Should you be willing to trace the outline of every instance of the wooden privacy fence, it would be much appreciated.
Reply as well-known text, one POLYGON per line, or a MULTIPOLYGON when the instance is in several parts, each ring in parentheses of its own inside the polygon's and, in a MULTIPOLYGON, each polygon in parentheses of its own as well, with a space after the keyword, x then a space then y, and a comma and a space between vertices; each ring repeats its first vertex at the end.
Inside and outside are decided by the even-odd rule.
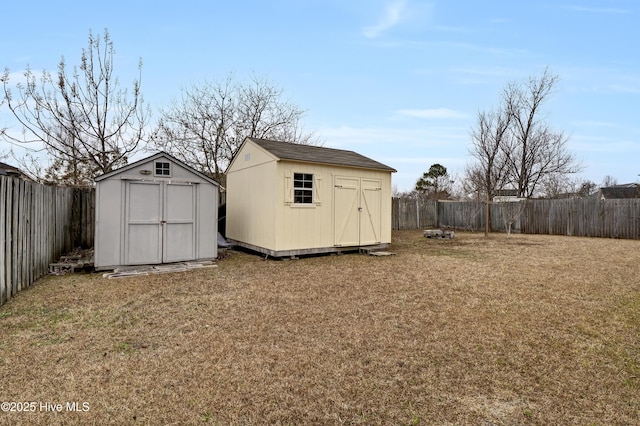
POLYGON ((78 246, 89 247, 93 246, 94 210, 94 192, 91 190, 43 185, 12 177, 0 176, 0 305, 5 303, 23 289, 28 287, 37 279, 48 273, 48 265, 62 254, 78 246))
POLYGON ((72 239, 74 247, 90 248, 94 246, 95 228, 95 188, 73 188, 73 202, 71 222, 71 227, 72 239))
POLYGON ((560 200, 532 200, 526 202, 521 220, 521 228, 523 233, 617 238, 630 239, 640 239, 640 199, 612 199, 608 200, 590 199, 562 199, 560 200))
MULTIPOLYGON (((492 231, 506 231, 505 218, 517 214, 513 217, 512 232, 577 236, 635 239, 640 239, 640 199, 624 199, 602 200, 594 198, 581 199, 540 199, 517 202, 491 203, 492 231)), ((424 229, 432 227, 449 227, 455 229, 475 231, 484 229, 485 204, 477 202, 438 201, 434 200, 408 198, 392 198, 392 229, 424 229)))
POLYGON ((434 200, 398 197, 392 198, 392 229, 396 230, 407 229, 420 229, 438 226, 438 202, 434 200))

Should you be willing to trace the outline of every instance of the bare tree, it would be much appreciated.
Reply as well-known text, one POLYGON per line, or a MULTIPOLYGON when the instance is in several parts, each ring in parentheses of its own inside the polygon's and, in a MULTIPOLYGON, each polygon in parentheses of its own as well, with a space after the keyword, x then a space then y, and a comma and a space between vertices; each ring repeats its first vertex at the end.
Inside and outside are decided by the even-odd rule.
POLYGON ((245 137, 268 138, 303 144, 314 142, 312 133, 303 133, 300 121, 305 113, 302 109, 290 102, 282 99, 283 91, 266 79, 262 79, 254 76, 249 84, 239 86, 238 97, 238 116, 236 122, 236 134, 241 136, 241 143, 245 137))
MULTIPOLYGON (((1 136, 5 133, 6 129, 7 128, 0 127, 0 136, 1 136)), ((5 100, 4 98, 0 98, 0 107, 1 109, 5 102, 5 100)), ((6 157, 6 153, 2 154, 4 153, 1 151, 0 152, 0 159, 2 159, 4 154, 6 157)))
POLYGON ((576 180, 572 179, 567 174, 553 173, 543 178, 540 184, 540 194, 542 197, 554 199, 561 198, 569 198, 576 195, 578 185, 576 180))
POLYGON ((161 117, 152 138, 154 147, 168 152, 223 183, 225 170, 246 137, 269 138, 298 143, 314 143, 313 134, 303 133, 300 122, 305 111, 289 102, 282 100, 282 90, 267 80, 255 78, 248 84, 243 85, 235 82, 232 73, 222 82, 206 82, 183 89, 181 98, 173 102, 169 108, 161 110, 161 117))
POLYGON ((526 204, 526 199, 516 201, 511 201, 503 200, 499 202, 500 210, 505 227, 505 228, 508 239, 512 230, 513 224, 517 222, 522 215, 524 211, 526 204))
MULTIPOLYGON (((9 157, 10 152, 7 152, 3 150, 0 150, 0 160, 3 160, 9 157)), ((0 127, 0 137, 1 139, 6 131, 6 128, 2 127, 0 127)), ((0 98, 0 111, 5 102, 5 98, 0 98)))
POLYGON ((472 142, 470 153, 478 161, 473 165, 467 168, 467 179, 471 181, 476 188, 476 193, 481 197, 485 205, 485 237, 491 231, 490 202, 498 189, 502 189, 508 179, 507 158, 504 152, 504 148, 507 144, 508 133, 511 121, 511 115, 505 110, 498 111, 484 112, 478 112, 476 127, 471 132, 472 142))
POLYGON ((152 145, 156 148, 169 152, 208 175, 219 179, 224 169, 220 166, 230 160, 235 148, 239 143, 233 136, 234 117, 237 109, 235 95, 236 89, 230 76, 222 83, 211 83, 207 82, 184 89, 180 100, 174 100, 168 108, 160 110, 161 117, 152 137, 152 145))
MULTIPOLYGON (((118 79, 113 75, 115 50, 107 29, 101 37, 89 33, 87 48, 82 50, 80 65, 73 67, 69 74, 64 57, 59 62, 57 76, 44 71, 39 79, 29 67, 24 71, 25 83, 16 84, 13 91, 10 85, 10 74, 7 68, 1 76, 7 106, 22 128, 21 137, 6 131, 1 135, 6 141, 35 149, 31 143, 43 148, 53 161, 47 171, 52 179, 72 184, 89 184, 96 175, 103 174, 127 163, 129 157, 137 151, 140 143, 144 141, 144 129, 148 119, 148 109, 144 109, 140 86, 140 78, 134 81, 130 92, 120 89, 118 79)), ((138 67, 140 75, 142 67, 140 60, 138 67)))
POLYGON ((587 180, 580 181, 577 185, 577 189, 576 192, 578 196, 584 198, 588 197, 597 190, 598 186, 593 182, 587 179, 587 180))
POLYGON ((572 154, 568 152, 566 147, 568 139, 563 132, 557 132, 551 129, 547 122, 542 119, 543 107, 550 96, 559 79, 557 75, 552 74, 546 68, 540 77, 530 77, 524 84, 512 82, 507 85, 503 93, 503 100, 504 106, 511 118, 510 131, 510 137, 506 139, 507 143, 503 149, 514 186, 518 189, 519 197, 526 198, 531 197, 535 192, 542 179, 553 174, 568 174, 577 172, 580 168, 572 154))
POLYGON ((485 236, 491 229, 491 221, 489 203, 497 191, 505 187, 513 187, 517 189, 519 198, 528 198, 534 195, 544 184, 547 191, 558 192, 562 181, 566 180, 567 175, 579 171, 580 166, 566 147, 568 139, 563 132, 555 132, 544 119, 543 108, 558 81, 558 76, 545 69, 541 77, 530 77, 525 83, 509 82, 503 91, 500 106, 496 112, 479 112, 477 122, 471 133, 472 141, 470 152, 476 161, 468 166, 466 172, 467 187, 485 201, 485 236))
POLYGON ((558 174, 553 174, 546 177, 543 181, 541 186, 542 190, 542 195, 547 198, 584 198, 588 196, 597 189, 597 185, 593 182, 587 179, 570 179, 568 175, 558 174))

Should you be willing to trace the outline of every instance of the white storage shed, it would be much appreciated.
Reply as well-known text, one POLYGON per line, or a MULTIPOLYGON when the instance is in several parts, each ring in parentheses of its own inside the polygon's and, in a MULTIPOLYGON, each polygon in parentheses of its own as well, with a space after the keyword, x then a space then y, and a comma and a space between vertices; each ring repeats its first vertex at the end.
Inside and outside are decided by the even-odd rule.
POLYGON ((371 246, 386 247, 391 243, 391 211, 392 197, 391 176, 395 169, 351 151, 247 137, 227 169, 226 237, 234 244, 276 257, 343 251, 371 246))
POLYGON ((217 219, 219 186, 217 182, 164 152, 156 154, 100 176, 96 178, 96 207, 94 267, 101 270, 127 265, 157 264, 183 261, 210 260, 217 258, 217 219))

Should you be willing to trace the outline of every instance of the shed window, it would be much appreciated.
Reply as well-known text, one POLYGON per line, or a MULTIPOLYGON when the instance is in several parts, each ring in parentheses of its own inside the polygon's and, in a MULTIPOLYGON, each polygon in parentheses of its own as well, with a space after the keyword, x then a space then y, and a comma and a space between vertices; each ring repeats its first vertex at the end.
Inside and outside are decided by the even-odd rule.
POLYGON ((159 161, 155 163, 155 175, 160 176, 171 176, 170 166, 170 162, 161 162, 159 161))
POLYGON ((313 174, 294 173, 294 203, 299 204, 313 204, 313 174))

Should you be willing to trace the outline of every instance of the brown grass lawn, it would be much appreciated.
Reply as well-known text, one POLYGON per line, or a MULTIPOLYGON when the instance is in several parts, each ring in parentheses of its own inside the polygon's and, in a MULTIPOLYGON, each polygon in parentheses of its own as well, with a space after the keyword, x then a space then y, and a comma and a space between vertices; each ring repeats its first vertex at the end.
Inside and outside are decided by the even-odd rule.
POLYGON ((504 236, 458 233, 454 240, 424 239, 420 231, 395 232, 391 249, 396 256, 378 257, 353 254, 276 261, 241 252, 231 252, 215 268, 162 275, 107 280, 97 273, 45 278, 0 308, 0 401, 37 402, 36 412, 0 413, 1 424, 265 424, 477 424, 484 425, 545 424, 607 425, 640 423, 640 241, 521 235, 504 236), (63 404, 62 413, 47 412, 39 403, 63 404), (67 412, 66 402, 78 402, 85 412, 67 412))

